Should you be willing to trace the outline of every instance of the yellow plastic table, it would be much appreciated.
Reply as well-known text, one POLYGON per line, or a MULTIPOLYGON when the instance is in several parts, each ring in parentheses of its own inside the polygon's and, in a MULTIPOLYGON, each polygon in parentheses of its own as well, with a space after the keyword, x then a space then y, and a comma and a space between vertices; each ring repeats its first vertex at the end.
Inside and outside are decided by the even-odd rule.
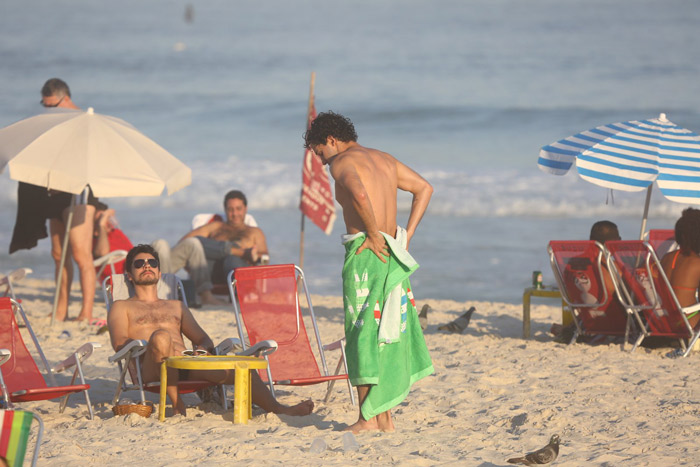
POLYGON ((562 299, 559 289, 555 287, 546 287, 538 288, 530 287, 525 289, 523 295, 523 339, 529 339, 530 335, 530 302, 532 296, 538 297, 555 298, 562 300, 562 309, 567 305, 562 299))
POLYGON ((247 424, 252 415, 252 404, 250 370, 267 369, 267 362, 262 358, 242 356, 178 356, 170 357, 161 364, 159 420, 164 422, 165 416, 167 378, 167 367, 191 370, 222 370, 231 369, 235 370, 234 409, 233 424, 247 424))

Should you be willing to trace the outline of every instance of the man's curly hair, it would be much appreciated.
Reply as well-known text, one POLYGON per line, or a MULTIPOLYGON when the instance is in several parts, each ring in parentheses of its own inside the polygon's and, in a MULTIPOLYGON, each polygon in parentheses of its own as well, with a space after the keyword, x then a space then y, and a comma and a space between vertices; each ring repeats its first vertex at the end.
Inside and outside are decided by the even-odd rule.
POLYGON ((326 144, 328 136, 332 136, 342 142, 353 142, 357 141, 357 135, 353 124, 348 118, 334 112, 330 111, 319 113, 304 136, 306 149, 316 145, 326 144))
POLYGON ((682 213, 682 215, 675 224, 675 237, 676 241, 682 250, 686 252, 693 252, 700 255, 700 210, 692 208, 687 208, 682 213))

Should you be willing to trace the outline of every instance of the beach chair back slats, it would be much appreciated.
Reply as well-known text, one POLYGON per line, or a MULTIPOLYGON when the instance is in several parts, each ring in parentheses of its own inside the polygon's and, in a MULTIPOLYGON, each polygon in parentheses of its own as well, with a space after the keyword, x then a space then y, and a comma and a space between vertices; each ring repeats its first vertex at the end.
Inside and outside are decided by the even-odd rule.
POLYGON ((636 241, 612 241, 605 245, 609 252, 610 263, 614 265, 620 276, 621 280, 620 288, 624 289, 623 300, 625 306, 633 312, 639 313, 643 316, 648 335, 684 338, 690 337, 692 332, 682 312, 671 286, 651 245, 638 240, 636 241))
POLYGON ((548 248, 550 256, 550 262, 564 300, 574 311, 575 319, 583 334, 625 335, 627 323, 627 313, 619 301, 605 287, 603 264, 604 252, 603 246, 593 241, 551 241, 548 248))
MULTIPOLYGON (((304 377, 316 378, 321 376, 317 359, 313 353, 302 314, 297 291, 297 278, 294 265, 284 265, 262 266, 235 269, 236 290, 241 316, 251 344, 268 339, 276 340, 279 349, 268 356, 270 371, 275 381, 288 380, 304 377)), ((265 371, 259 371, 263 381, 267 381, 268 377, 265 371)))

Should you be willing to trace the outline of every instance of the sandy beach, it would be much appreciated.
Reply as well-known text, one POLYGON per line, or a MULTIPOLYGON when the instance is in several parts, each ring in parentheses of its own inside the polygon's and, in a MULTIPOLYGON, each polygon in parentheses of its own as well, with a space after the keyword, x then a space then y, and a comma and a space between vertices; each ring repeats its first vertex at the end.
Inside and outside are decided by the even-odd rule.
MULTIPOLYGON (((416 384, 406 400, 393 410, 397 430, 392 433, 367 433, 358 435, 359 450, 344 451, 341 430, 358 417, 347 395, 347 386, 337 385, 328 404, 322 402, 325 386, 278 389, 278 399, 289 404, 310 397, 317 405, 312 415, 301 417, 278 416, 255 410, 249 425, 232 425, 232 413, 213 403, 202 404, 195 395, 187 395, 188 417, 169 417, 161 424, 154 415, 147 419, 135 414, 114 417, 111 402, 117 379, 116 367, 107 361, 112 352, 107 334, 95 335, 96 328, 69 322, 50 326, 51 281, 27 279, 15 287, 50 362, 55 364, 83 342, 99 342, 102 346, 83 365, 97 417, 89 421, 82 395, 73 395, 64 414, 58 414, 58 400, 22 404, 42 415, 46 429, 40 452, 40 465, 221 465, 237 462, 266 464, 350 465, 363 462, 386 465, 507 465, 507 458, 544 446, 552 434, 560 434, 562 441, 558 465, 696 465, 698 456, 700 396, 696 353, 685 359, 666 359, 667 348, 640 348, 633 354, 623 353, 618 344, 558 344, 548 332, 552 323, 561 321, 561 308, 547 304, 532 304, 532 339, 522 340, 521 306, 490 302, 460 302, 417 298, 417 305, 430 304, 429 325, 425 334, 436 372, 416 384), (477 309, 465 334, 448 334, 438 331, 436 326, 451 321, 473 305, 477 309), (312 441, 321 438, 328 447, 321 453, 309 452, 312 441), (66 329, 71 339, 57 337, 66 329)), ((342 337, 342 300, 338 297, 311 295, 324 342, 342 337)), ((233 313, 229 307, 204 307, 193 312, 215 341, 237 335, 233 313)), ((98 301, 95 316, 105 317, 104 304, 98 301)), ((59 373, 58 383, 67 383, 70 376, 59 373)), ((76 315, 77 296, 70 313, 76 315)), ((136 401, 137 392, 125 394, 136 401)))

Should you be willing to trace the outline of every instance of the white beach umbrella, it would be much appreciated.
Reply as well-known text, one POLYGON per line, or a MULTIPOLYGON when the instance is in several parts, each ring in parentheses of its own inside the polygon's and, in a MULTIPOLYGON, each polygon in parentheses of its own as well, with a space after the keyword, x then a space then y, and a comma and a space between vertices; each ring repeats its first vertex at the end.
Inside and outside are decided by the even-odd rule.
MULTIPOLYGON (((78 195, 89 186, 96 197, 159 196, 166 188, 169 195, 191 183, 191 170, 160 146, 137 130, 130 124, 118 118, 95 113, 91 107, 87 111, 62 108, 49 108, 46 112, 17 122, 0 130, 0 174, 4 169, 5 165, 9 166, 10 178, 31 184, 78 195)), ((73 210, 72 205, 67 221, 58 280, 64 263, 73 210)), ((58 286, 55 293, 52 321, 55 314, 58 296, 58 286)))
POLYGON ((95 113, 91 107, 87 111, 56 108, 13 124, 0 130, 0 171, 9 166, 10 178, 32 184, 75 194, 80 193, 89 185, 96 197, 159 196, 166 187, 169 195, 191 183, 191 170, 160 146, 137 130, 130 124, 118 118, 95 113))
POLYGON ((580 176, 590 182, 606 188, 628 191, 647 191, 640 235, 643 239, 651 196, 652 184, 656 180, 662 194, 671 200, 679 203, 700 204, 700 136, 667 120, 664 113, 659 118, 610 124, 598 127, 566 138, 541 148, 538 163, 539 168, 545 172, 557 175, 566 174, 575 162, 580 176))

